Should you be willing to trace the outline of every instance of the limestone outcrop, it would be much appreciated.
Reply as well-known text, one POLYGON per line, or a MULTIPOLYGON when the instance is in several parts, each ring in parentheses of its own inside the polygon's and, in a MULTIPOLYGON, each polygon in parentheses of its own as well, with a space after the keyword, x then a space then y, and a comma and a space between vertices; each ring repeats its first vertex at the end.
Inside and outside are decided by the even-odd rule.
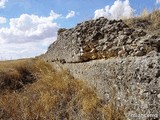
POLYGON ((107 101, 110 101, 113 91, 115 91, 115 97, 116 103, 120 106, 125 106, 126 110, 126 115, 128 120, 156 120, 160 119, 160 53, 160 38, 159 34, 155 34, 149 33, 139 28, 131 28, 127 25, 121 20, 108 20, 104 17, 94 20, 86 21, 77 25, 76 27, 69 29, 60 29, 58 32, 58 38, 54 43, 49 46, 48 50, 45 54, 40 56, 57 68, 65 68, 76 78, 86 81, 90 86, 95 87, 99 96, 107 101))
POLYGON ((113 57, 118 57, 139 56, 143 56, 153 50, 154 50, 158 52, 160 51, 159 45, 160 47, 160 41, 156 35, 149 35, 144 31, 141 29, 137 30, 129 27, 121 20, 115 21, 117 20, 107 20, 107 19, 103 17, 95 20, 86 21, 77 25, 77 26, 71 29, 60 29, 58 32, 58 37, 56 41, 52 44, 50 46, 45 56, 46 57, 51 61, 55 61, 72 62, 80 62, 98 59, 107 59, 113 57))

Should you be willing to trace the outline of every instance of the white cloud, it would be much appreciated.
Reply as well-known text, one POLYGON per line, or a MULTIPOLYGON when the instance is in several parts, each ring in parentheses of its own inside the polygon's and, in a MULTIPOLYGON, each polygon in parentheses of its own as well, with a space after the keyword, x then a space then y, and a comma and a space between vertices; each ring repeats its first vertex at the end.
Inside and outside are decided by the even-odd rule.
POLYGON ((0 57, 4 58, 5 59, 10 59, 7 57, 18 58, 28 56, 33 56, 37 54, 39 54, 43 52, 47 49, 48 45, 52 43, 55 39, 56 37, 56 33, 59 27, 57 23, 53 22, 53 20, 59 18, 61 15, 54 13, 56 12, 51 11, 49 16, 47 17, 40 17, 35 15, 23 14, 18 18, 13 18, 9 20, 9 25, 11 25, 7 28, 0 28, 0 57))
POLYGON ((52 10, 51 9, 50 15, 51 19, 56 19, 62 16, 63 15, 59 14, 56 13, 52 10))
POLYGON ((2 17, 0 17, 0 24, 3 24, 7 22, 6 18, 2 17))
POLYGON ((19 44, 15 43, 5 44, 1 44, 0 47, 0 60, 5 60, 16 59, 20 58, 35 57, 37 55, 41 55, 39 54, 45 53, 49 45, 55 40, 56 40, 56 37, 51 37, 53 38, 48 38, 43 40, 43 41, 38 42, 34 42, 19 44))
POLYGON ((67 13, 66 19, 68 19, 75 16, 76 12, 75 14, 75 11, 69 11, 68 15, 67 13))
POLYGON ((8 0, 0 0, 0 9, 2 8, 6 8, 5 7, 6 2, 8 2, 8 0))
POLYGON ((99 9, 94 12, 94 19, 101 17, 105 17, 109 19, 117 19, 124 18, 122 17, 128 18, 132 17, 133 13, 133 9, 130 5, 129 0, 122 1, 120 0, 116 0, 112 6, 107 5, 105 8, 99 9))
POLYGON ((160 4, 160 0, 156 0, 157 5, 159 2, 160 4))

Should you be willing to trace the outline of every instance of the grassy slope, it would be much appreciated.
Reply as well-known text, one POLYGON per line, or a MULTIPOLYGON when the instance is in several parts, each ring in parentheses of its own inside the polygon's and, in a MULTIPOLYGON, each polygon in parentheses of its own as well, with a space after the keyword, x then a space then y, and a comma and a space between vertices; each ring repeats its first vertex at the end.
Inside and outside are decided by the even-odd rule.
POLYGON ((8 61, 4 62, 0 62, 0 119, 7 119, 11 118, 14 120, 42 120, 46 119, 51 120, 62 120, 66 119, 73 120, 83 120, 81 119, 92 120, 123 120, 125 119, 124 114, 124 109, 116 107, 112 98, 107 104, 96 95, 96 91, 91 88, 87 87, 85 83, 79 80, 75 80, 67 71, 62 70, 61 72, 56 72, 58 71, 52 69, 50 65, 41 60, 35 59, 25 59, 27 60, 8 61))

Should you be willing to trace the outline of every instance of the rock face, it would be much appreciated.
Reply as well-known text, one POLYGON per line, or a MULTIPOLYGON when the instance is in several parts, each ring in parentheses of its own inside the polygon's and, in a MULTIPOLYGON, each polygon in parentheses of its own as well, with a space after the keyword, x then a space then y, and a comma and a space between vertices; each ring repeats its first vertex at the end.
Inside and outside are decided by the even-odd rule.
POLYGON ((141 57, 117 58, 113 58, 106 60, 95 60, 90 62, 82 63, 70 64, 68 63, 64 64, 64 67, 67 68, 74 77, 80 79, 87 81, 88 85, 93 86, 97 89, 99 96, 107 101, 112 97, 113 91, 115 91, 116 96, 115 94, 116 101, 119 106, 125 106, 127 110, 126 115, 132 120, 145 120, 145 118, 143 117, 136 117, 137 116, 141 114, 146 115, 150 113, 150 114, 154 114, 156 116, 160 115, 160 98, 158 97, 160 94, 160 59, 159 55, 155 52, 152 52, 146 56, 141 57), (134 119, 131 115, 135 115, 134 119))
POLYGON ((143 56, 153 50, 160 51, 160 40, 158 39, 154 39, 158 36, 152 35, 147 35, 147 33, 142 30, 136 30, 132 28, 129 28, 122 20, 116 21, 114 20, 110 21, 104 18, 100 18, 96 20, 94 20, 86 21, 80 24, 79 24, 74 28, 68 30, 66 29, 60 29, 58 32, 58 36, 57 41, 56 41, 52 44, 51 44, 45 57, 48 57, 48 60, 53 61, 74 62, 80 62, 92 60, 97 59, 102 59, 102 58, 106 59, 119 56, 121 57, 134 56, 143 56))
POLYGON ((125 24, 122 20, 116 21, 114 20, 110 21, 104 18, 98 18, 100 19, 87 21, 77 25, 76 27, 68 30, 66 29, 60 29, 58 32, 58 36, 57 41, 50 45, 46 54, 42 55, 43 58, 49 62, 55 67, 62 67, 68 69, 73 76, 79 79, 87 81, 88 85, 96 88, 98 95, 107 101, 111 98, 113 91, 115 92, 116 103, 120 106, 125 106, 126 110, 126 115, 127 119, 134 120, 156 120, 160 119, 160 53, 160 36, 147 33, 140 29, 135 29, 131 28, 125 24))

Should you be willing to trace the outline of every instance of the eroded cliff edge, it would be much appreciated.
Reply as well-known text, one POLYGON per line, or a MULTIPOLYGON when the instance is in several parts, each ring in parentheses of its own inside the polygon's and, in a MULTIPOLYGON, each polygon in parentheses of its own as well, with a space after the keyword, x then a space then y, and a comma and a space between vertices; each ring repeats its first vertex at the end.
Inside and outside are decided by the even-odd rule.
POLYGON ((86 21, 77 25, 76 27, 69 29, 60 29, 58 32, 58 38, 54 43, 50 45, 46 54, 40 56, 57 68, 61 67, 67 69, 74 77, 79 79, 84 80, 91 86, 96 88, 100 97, 104 98, 107 102, 111 97, 114 90, 116 94, 115 98, 118 105, 127 107, 126 114, 131 119, 148 119, 160 118, 160 52, 160 35, 155 33, 147 32, 140 28, 136 29, 132 28, 127 25, 121 20, 108 20, 105 18, 101 18, 94 20, 86 21), (149 115, 149 118, 144 116, 149 115))

